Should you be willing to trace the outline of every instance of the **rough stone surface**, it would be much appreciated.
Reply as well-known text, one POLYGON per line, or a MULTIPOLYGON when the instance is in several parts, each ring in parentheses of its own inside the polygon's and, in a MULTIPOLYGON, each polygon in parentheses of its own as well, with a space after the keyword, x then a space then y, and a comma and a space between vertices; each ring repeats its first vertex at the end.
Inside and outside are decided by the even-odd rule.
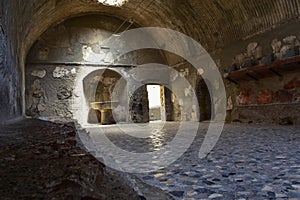
MULTIPOLYGON (((274 96, 274 102, 279 103, 285 103, 292 102, 293 100, 293 95, 287 91, 283 90, 280 90, 276 92, 274 96)), ((296 103, 296 100, 295 101, 296 103)))
POLYGON ((59 78, 68 77, 71 73, 68 69, 59 67, 56 67, 54 71, 53 72, 53 77, 55 78, 59 78))
MULTIPOLYGON (((55 118, 63 120, 70 119, 74 116, 73 113, 77 111, 73 106, 74 99, 85 99, 86 103, 80 100, 80 104, 85 104, 89 105, 94 102, 103 102, 116 101, 121 102, 117 109, 121 109, 125 112, 116 114, 118 121, 128 121, 145 122, 149 121, 148 110, 147 112, 148 103, 146 90, 141 94, 137 93, 138 102, 133 99, 131 103, 134 107, 131 116, 127 116, 129 103, 127 99, 128 94, 133 93, 134 84, 136 79, 144 81, 145 74, 130 74, 126 72, 132 70, 134 65, 141 64, 148 61, 159 63, 164 63, 164 59, 159 51, 151 50, 138 51, 120 58, 116 59, 111 58, 110 49, 103 48, 102 42, 106 40, 117 27, 118 19, 95 15, 91 15, 82 17, 71 19, 47 30, 44 34, 42 34, 39 40, 31 49, 28 56, 26 68, 26 114, 30 116, 37 117, 55 118), (41 87, 48 98, 42 106, 38 100, 37 105, 32 106, 32 96, 30 92, 30 86, 34 80, 31 75, 32 71, 37 72, 47 72, 40 81, 41 87), (83 81, 84 91, 76 94, 74 90, 82 86, 75 85, 83 81), (113 63, 119 67, 111 67, 113 70, 104 70, 108 65, 113 63), (42 49, 47 49, 47 56, 40 57, 42 49), (118 91, 114 91, 115 87, 117 83, 123 87, 118 91), (120 99, 113 99, 115 94, 121 95, 120 99), (88 67, 93 68, 93 70, 85 71, 88 67), (144 109, 139 110, 140 103, 144 109), (126 80, 119 80, 126 76, 126 80), (56 37, 59 32, 61 37, 56 37), (79 77, 84 80, 76 80, 79 77), (38 107, 43 109, 38 111, 38 107), (93 66, 89 66, 92 62, 93 66)), ((165 74, 158 69, 157 74, 165 74)), ((148 73, 152 74, 152 70, 148 70, 148 73)), ((170 108, 167 112, 172 112, 170 108)), ((80 115, 84 114, 81 111, 80 115)))
POLYGON ((46 74, 46 71, 44 70, 33 70, 31 73, 31 75, 39 78, 44 78, 46 74))
MULTIPOLYGON (((225 81, 227 96, 233 96, 233 101, 234 103, 232 111, 227 113, 229 121, 236 120, 236 116, 243 115, 243 121, 246 117, 247 119, 248 105, 257 105, 258 95, 259 97, 264 90, 271 90, 273 94, 272 97, 273 101, 268 103, 275 105, 271 107, 273 110, 278 109, 287 117, 289 110, 282 110, 281 105, 277 108, 275 104, 295 103, 296 97, 298 93, 298 86, 297 80, 293 80, 298 78, 300 73, 284 73, 281 78, 274 74, 274 76, 269 78, 262 78, 257 81, 249 79, 238 81, 238 85, 228 81, 225 81), (251 89, 253 95, 248 95, 244 88, 251 89), (292 97, 293 101, 290 101, 291 95, 292 97)), ((282 27, 273 29, 273 31, 252 37, 244 41, 235 43, 229 47, 224 49, 221 51, 214 54, 214 58, 219 58, 221 62, 220 68, 226 68, 223 70, 227 71, 232 65, 232 59, 243 51, 245 53, 250 43, 251 48, 256 45, 253 44, 254 41, 262 47, 262 57, 257 64, 267 64, 274 61, 274 57, 279 56, 282 47, 287 45, 291 46, 287 50, 287 54, 290 54, 289 49, 295 49, 295 55, 296 55, 299 44, 296 40, 299 40, 299 26, 292 27, 283 25, 282 27), (295 40, 293 36, 298 36, 295 40)), ((266 113, 262 113, 269 108, 262 108, 260 113, 259 109, 254 113, 258 116, 264 116, 270 119, 277 119, 277 117, 273 115, 273 112, 269 112, 269 117, 266 113)), ((252 121, 253 117, 252 114, 249 114, 249 119, 245 122, 252 121)), ((295 110, 300 105, 294 104, 295 110)), ((290 117, 294 118, 298 118, 297 114, 290 117)), ((259 121, 263 121, 266 119, 262 117, 259 121)), ((260 117, 256 117, 257 120, 260 117)), ((266 120, 269 122, 272 120, 266 120)), ((255 73, 253 73, 254 77, 255 73)))
POLYGON ((67 86, 63 85, 59 86, 57 94, 57 98, 60 100, 70 99, 68 98, 72 97, 72 89, 67 86))
POLYGON ((233 121, 237 121, 247 123, 262 123, 260 124, 268 123, 273 124, 271 123, 276 123, 281 124, 282 119, 291 119, 291 124, 298 124, 300 123, 298 115, 299 115, 300 107, 295 104, 276 104, 272 105, 253 105, 245 107, 237 107, 236 110, 235 114, 232 115, 233 121))
POLYGON ((138 123, 142 123, 149 122, 149 105, 147 95, 147 91, 146 86, 142 86, 144 87, 139 88, 131 97, 129 108, 131 119, 129 119, 133 122, 138 123))
POLYGON ((47 101, 47 97, 44 89, 41 85, 41 83, 39 79, 35 79, 30 87, 28 98, 28 106, 27 113, 29 116, 38 117, 40 114, 40 112, 45 111, 45 106, 47 101))
MULTIPOLYGON (((1 107, 1 118, 5 119, 17 117, 21 114, 21 104, 22 78, 27 54, 32 45, 37 41, 39 36, 51 26, 66 19, 76 15, 101 12, 101 14, 108 16, 118 16, 123 19, 134 16, 136 24, 143 26, 165 27, 180 31, 192 37, 205 47, 209 52, 213 53, 216 60, 221 59, 220 66, 222 70, 231 64, 232 58, 239 52, 244 51, 248 44, 255 41, 262 45, 264 52, 271 52, 269 48, 272 40, 276 38, 280 40, 289 36, 297 36, 299 41, 299 30, 295 30, 300 26, 296 21, 299 15, 296 0, 285 1, 283 4, 278 2, 270 3, 263 1, 256 1, 252 3, 241 3, 236 0, 229 3, 205 1, 175 1, 171 2, 159 1, 152 2, 149 6, 142 3, 139 8, 136 1, 128 1, 121 9, 103 5, 95 1, 78 0, 68 1, 43 0, 39 1, 31 0, 27 1, 3 0, 1 4, 1 49, 6 49, 2 54, 1 59, 3 72, 1 72, 2 80, 1 84, 3 93, 1 99, 6 106, 1 107), (141 8, 146 8, 141 16, 141 8), (234 22, 223 26, 227 21, 234 22), (215 17, 210 17, 213 12, 215 17)), ((45 37, 45 41, 52 40, 48 48, 41 48, 36 55, 42 60, 50 59, 52 52, 51 47, 66 48, 66 55, 76 55, 76 49, 71 48, 70 44, 74 37, 70 37, 71 33, 63 25, 51 30, 54 35, 45 37), (56 33, 61 37, 55 37, 56 33)), ((171 66, 183 59, 172 56, 165 56, 171 66)), ((99 36, 97 31, 84 29, 84 33, 89 33, 93 36, 99 36)), ((119 20, 114 24, 113 31, 118 28, 123 20, 119 20)), ((87 37, 79 37, 81 42, 86 42, 85 38, 90 39, 96 39, 87 37)), ((230 95, 235 96, 234 90, 229 88, 230 95)), ((111 29, 104 24, 104 28, 111 29)), ((97 51, 91 47, 95 53, 97 51)))
POLYGON ((263 82, 248 82, 242 83, 239 95, 236 96, 236 102, 237 106, 233 105, 233 110, 230 115, 232 120, 244 122, 252 122, 259 123, 263 122, 268 123, 279 123, 281 120, 279 116, 283 118, 287 118, 288 117, 292 119, 293 123, 299 123, 297 119, 299 118, 298 112, 293 112, 299 110, 299 103, 298 96, 300 89, 299 83, 298 76, 293 74, 289 74, 280 79, 276 80, 278 84, 274 84, 274 78, 263 79, 263 82))
MULTIPOLYGON (((300 192, 299 187, 300 167, 299 154, 300 130, 298 126, 258 125, 235 124, 225 125, 221 137, 211 153, 205 159, 198 159, 198 153, 209 124, 207 123, 199 123, 199 128, 197 136, 190 147, 177 161, 154 172, 136 174, 137 177, 146 183, 160 188, 172 195, 176 199, 223 199, 273 199, 280 196, 287 199, 299 198, 300 192)), ((103 127, 103 134, 109 134, 109 139, 116 145, 124 150, 132 152, 141 153, 158 150, 173 139, 177 132, 180 123, 171 122, 165 123, 163 129, 150 137, 145 139, 135 138, 125 134, 120 130, 125 130, 137 135, 141 134, 134 126, 126 125, 112 126, 108 128, 103 127)), ((124 165, 129 165, 133 167, 143 167, 136 164, 133 158, 129 157, 124 159, 124 165)), ((97 141, 97 135, 90 135, 94 141, 97 141)), ((159 124, 149 124, 154 128, 159 124)), ((153 162, 153 165, 159 165, 160 163, 153 162)))
POLYGON ((19 60, 18 37, 16 30, 18 26, 18 21, 17 17, 11 17, 16 16, 15 9, 16 5, 10 1, 1 1, 0 4, 0 92, 0 124, 4 123, 5 121, 13 119, 20 116, 22 112, 21 103, 21 93, 22 89, 21 82, 21 73, 19 67, 19 60))
POLYGON ((46 70, 46 75, 41 79, 31 76, 30 73, 32 69, 30 68, 26 69, 27 76, 26 81, 26 115, 34 117, 59 118, 63 121, 68 121, 72 118, 72 114, 70 106, 70 102, 73 96, 74 82, 74 78, 76 74, 72 74, 71 71, 76 68, 72 67, 65 69, 65 71, 68 71, 68 76, 64 76, 60 78, 53 78, 53 72, 56 69, 61 67, 52 66, 46 65, 41 66, 36 66, 35 70, 39 71, 46 70))
POLYGON ((2 199, 95 199, 99 200, 110 199, 140 199, 138 195, 128 184, 118 177, 104 168, 106 167, 91 155, 77 147, 76 133, 72 124, 58 124, 33 120, 25 120, 12 125, 1 126, 0 133, 0 152, 1 150, 0 163, 1 174, 0 183, 1 187, 0 192, 2 199))

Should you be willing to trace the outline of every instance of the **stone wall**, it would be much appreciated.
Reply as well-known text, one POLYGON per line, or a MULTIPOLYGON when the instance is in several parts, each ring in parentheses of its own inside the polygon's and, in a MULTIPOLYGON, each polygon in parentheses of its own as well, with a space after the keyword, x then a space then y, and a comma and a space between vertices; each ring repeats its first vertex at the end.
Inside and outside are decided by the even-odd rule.
POLYGON ((172 88, 180 91, 180 97, 176 100, 173 99, 175 113, 177 113, 176 120, 193 121, 202 121, 211 119, 211 114, 212 106, 210 102, 210 95, 208 90, 206 84, 202 78, 198 71, 194 67, 187 63, 181 64, 183 65, 174 66, 174 68, 178 73, 178 77, 172 77, 171 83, 174 83, 176 88, 172 88), (185 78, 188 82, 189 86, 181 84, 176 83, 180 77, 185 78), (182 101, 186 101, 191 107, 182 108, 182 113, 180 113, 181 109, 180 105, 182 105, 182 101), (194 100, 193 93, 196 95, 194 100))
MULTIPOLYGON (((68 1, 43 0, 39 1, 33 0, 24 1, 10 0, 1 0, 1 29, 0 34, 1 58, 1 95, 0 121, 3 121, 17 117, 21 115, 21 111, 22 75, 24 68, 23 62, 28 50, 41 33, 50 26, 70 17, 89 13, 102 12, 102 14, 110 16, 115 15, 125 18, 134 16, 137 24, 141 26, 157 26, 175 29, 189 35, 198 41, 214 55, 215 61, 220 64, 221 71, 231 66, 233 57, 244 51, 249 43, 254 42, 258 42, 263 48, 263 52, 272 51, 269 44, 276 38, 281 39, 295 33, 300 22, 296 22, 299 15, 299 10, 295 9, 298 2, 291 0, 281 3, 275 2, 271 4, 265 4, 265 2, 257 1, 253 4, 243 4, 238 1, 230 3, 212 3, 207 1, 176 2, 168 3, 161 1, 156 1, 145 11, 143 15, 140 15, 140 9, 134 9, 136 6, 134 1, 127 4, 122 8, 116 8, 106 7, 93 1, 78 0, 68 1), (217 13, 216 18, 211 18, 209 13, 217 13), (208 12, 197 12, 204 9, 208 12), (237 42, 236 41, 244 37, 244 40, 237 42), (231 11, 235 11, 233 16, 231 11), (226 23, 229 21, 233 23, 226 23)), ((41 47, 35 55, 43 59, 43 56, 49 56, 49 58, 64 57, 68 57, 72 62, 75 54, 77 53, 67 48, 68 43, 62 43, 61 48, 65 48, 64 52, 57 51, 59 55, 53 55, 50 50, 53 46, 43 49, 41 47)), ((233 86, 231 83, 227 83, 228 95, 234 102, 239 93, 241 88, 233 86)), ((85 52, 95 53, 99 50, 93 46, 87 46, 85 52)), ((62 33, 66 30, 59 26, 53 33, 62 33)), ((172 65, 178 61, 170 59, 167 61, 172 65)), ((111 23, 116 25, 111 30, 116 30, 119 23, 111 23)), ((56 40, 63 40, 63 37, 56 37, 56 40)))
POLYGON ((131 116, 129 120, 135 123, 145 123, 149 122, 149 105, 147 93, 147 89, 145 85, 135 90, 135 92, 131 95, 129 104, 129 108, 130 116, 131 116))
POLYGON ((73 94, 74 86, 74 81, 79 69, 75 66, 53 65, 32 65, 26 68, 26 115, 34 117, 58 117, 61 119, 65 118, 72 119, 72 114, 70 106, 73 94))
MULTIPOLYGON (((145 68, 141 71, 135 71, 134 67, 148 62, 161 63, 165 63, 164 58, 161 52, 149 49, 136 51, 120 57, 116 57, 102 42, 109 38, 114 30, 118 28, 117 24, 122 23, 116 19, 103 16, 91 15, 81 17, 73 18, 51 28, 41 36, 31 49, 27 57, 26 72, 26 115, 34 117, 43 117, 69 121, 74 117, 74 113, 88 116, 89 109, 92 102, 100 102, 109 101, 115 86, 119 80, 109 76, 105 76, 105 68, 113 71, 120 75, 119 79, 125 79, 123 93, 116 113, 118 119, 122 121, 145 122, 149 122, 147 90, 136 88, 140 82, 144 83, 154 81, 146 75, 153 72, 152 68, 150 71, 145 68), (109 94, 105 95, 105 88, 110 88, 109 94), (83 89, 87 86, 95 85, 87 89, 83 89), (87 81, 84 85, 84 80, 87 81)), ((157 73, 161 73, 158 68, 157 73)), ((88 121, 86 118, 82 121, 88 121)))
POLYGON ((239 91, 235 99, 236 106, 234 111, 231 116, 233 121, 249 122, 270 123, 277 123, 284 124, 287 120, 292 124, 299 124, 299 116, 300 102, 299 98, 300 94, 300 85, 299 79, 300 73, 296 74, 290 74, 283 77, 279 77, 269 78, 259 82, 253 81, 245 83, 240 86, 239 91), (273 82, 276 81, 276 84, 273 82))
MULTIPOLYGON (((300 88, 299 81, 300 73, 287 73, 280 77, 275 75, 272 77, 258 80, 242 81, 238 81, 238 85, 224 79, 226 85, 228 102, 233 105, 229 105, 227 121, 235 121, 261 123, 286 123, 283 121, 289 121, 294 124, 299 124, 299 120, 300 116, 299 112, 292 112, 299 110, 300 105, 299 102, 300 88)), ((252 66, 265 64, 299 55, 300 43, 300 22, 295 22, 286 24, 269 32, 241 41, 232 44, 230 47, 214 52, 214 56, 216 61, 219 66, 222 73, 234 70, 239 70, 239 68, 250 68, 252 66)))
POLYGON ((0 106, 0 124, 17 117, 20 117, 22 112, 21 103, 22 102, 21 95, 21 74, 19 66, 18 37, 17 32, 18 22, 18 18, 11 16, 16 16, 14 13, 16 6, 13 1, 6 0, 4 1, 0 1, 0 106))

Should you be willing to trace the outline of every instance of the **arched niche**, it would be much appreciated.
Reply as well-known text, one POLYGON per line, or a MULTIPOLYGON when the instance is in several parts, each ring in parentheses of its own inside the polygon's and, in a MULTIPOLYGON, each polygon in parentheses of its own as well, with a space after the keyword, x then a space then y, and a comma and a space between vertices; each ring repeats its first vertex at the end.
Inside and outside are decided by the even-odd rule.
POLYGON ((125 110, 127 103, 126 101, 127 97, 127 91, 126 87, 127 83, 120 73, 110 69, 99 69, 92 72, 86 76, 83 80, 83 89, 85 100, 89 109, 87 120, 88 122, 93 124, 97 123, 102 124, 112 124, 117 121, 119 122, 126 121, 126 114, 125 110))

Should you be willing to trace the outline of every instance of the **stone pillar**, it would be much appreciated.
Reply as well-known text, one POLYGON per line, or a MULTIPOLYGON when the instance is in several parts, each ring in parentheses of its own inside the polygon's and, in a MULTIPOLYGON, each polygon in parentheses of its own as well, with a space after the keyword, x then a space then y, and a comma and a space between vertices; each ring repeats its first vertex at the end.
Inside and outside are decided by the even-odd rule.
POLYGON ((113 117, 112 109, 104 109, 102 110, 101 111, 101 124, 103 125, 114 124, 115 122, 114 118, 113 117))

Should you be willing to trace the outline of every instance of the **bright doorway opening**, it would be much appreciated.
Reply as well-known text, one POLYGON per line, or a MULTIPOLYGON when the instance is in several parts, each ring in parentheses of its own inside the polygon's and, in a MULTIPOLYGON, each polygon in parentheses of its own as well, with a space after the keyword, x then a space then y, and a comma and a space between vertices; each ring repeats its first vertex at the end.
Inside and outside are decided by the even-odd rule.
POLYGON ((149 117, 150 121, 165 121, 166 116, 165 111, 164 92, 164 87, 160 85, 154 85, 150 84, 152 85, 147 85, 148 98, 149 106, 149 117))

